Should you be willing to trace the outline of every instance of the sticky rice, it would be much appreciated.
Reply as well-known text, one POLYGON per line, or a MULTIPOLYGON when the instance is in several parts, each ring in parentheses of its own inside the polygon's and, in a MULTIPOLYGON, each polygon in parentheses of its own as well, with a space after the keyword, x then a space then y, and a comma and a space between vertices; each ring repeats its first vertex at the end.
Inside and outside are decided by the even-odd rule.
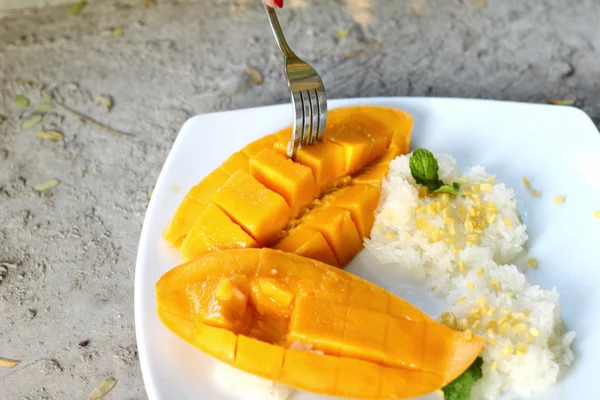
POLYGON ((509 391, 525 396, 552 386, 574 358, 570 346, 575 336, 575 332, 567 332, 560 316, 559 295, 555 289, 547 290, 528 284, 523 271, 527 268, 510 265, 523 251, 527 238, 526 227, 521 221, 513 190, 498 182, 480 166, 471 167, 463 175, 450 155, 436 154, 439 165, 439 178, 446 183, 460 182, 462 196, 443 194, 430 195, 411 176, 409 164, 410 155, 400 157, 391 162, 389 174, 383 183, 382 195, 370 239, 365 240, 365 246, 382 264, 379 268, 407 270, 436 294, 447 299, 449 308, 440 317, 441 321, 454 329, 469 330, 486 338, 486 345, 482 355, 484 360, 483 377, 474 387, 473 399, 494 399, 509 391))

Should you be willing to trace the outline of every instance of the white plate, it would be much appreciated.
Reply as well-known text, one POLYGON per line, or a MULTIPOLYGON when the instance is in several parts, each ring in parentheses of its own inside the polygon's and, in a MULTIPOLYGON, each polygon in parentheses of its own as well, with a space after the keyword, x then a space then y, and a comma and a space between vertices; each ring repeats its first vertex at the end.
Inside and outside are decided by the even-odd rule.
MULTIPOLYGON (((415 124, 411 148, 425 147, 433 151, 451 153, 462 167, 482 164, 502 182, 515 189, 523 217, 529 232, 528 252, 539 260, 540 269, 527 275, 530 281, 545 288, 557 287, 561 295, 562 314, 568 328, 578 331, 574 346, 577 356, 576 365, 549 393, 540 394, 539 399, 600 399, 600 387, 597 370, 600 354, 600 220, 594 218, 593 212, 600 209, 600 136, 588 116, 577 108, 476 100, 417 98, 371 98, 329 101, 330 108, 362 104, 384 105, 403 109, 413 115, 415 124), (527 175, 534 186, 543 192, 540 199, 533 198, 525 189, 520 178, 527 175), (554 205, 550 199, 558 195, 567 197, 563 206, 554 205)), ((135 297, 136 330, 141 366, 149 399, 171 400, 224 398, 214 385, 212 375, 214 361, 168 331, 159 321, 156 312, 154 285, 161 275, 182 262, 179 254, 161 239, 161 233, 187 191, 235 151, 251 141, 288 125, 292 116, 289 104, 196 116, 184 123, 156 184, 142 230, 136 266, 135 297)), ((388 289, 435 316, 441 308, 440 302, 429 298, 429 292, 407 282, 389 278, 369 266, 373 262, 364 250, 346 269, 388 289)), ((305 393, 296 393, 294 400, 325 398, 305 393)))

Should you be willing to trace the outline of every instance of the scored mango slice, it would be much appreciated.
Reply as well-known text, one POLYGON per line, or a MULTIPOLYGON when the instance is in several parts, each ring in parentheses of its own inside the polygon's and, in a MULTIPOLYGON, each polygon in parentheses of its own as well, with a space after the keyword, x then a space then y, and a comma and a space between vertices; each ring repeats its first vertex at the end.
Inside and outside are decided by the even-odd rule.
POLYGON ((239 169, 235 174, 231 176, 213 196, 214 203, 218 206, 233 220, 238 224, 259 243, 264 246, 270 245, 277 233, 281 231, 291 216, 290 209, 284 199, 278 194, 268 189, 254 178, 239 169))
POLYGON ((212 194, 222 186, 229 177, 226 173, 219 169, 217 169, 212 172, 199 183, 190 189, 163 234, 163 238, 170 243, 177 247, 182 243, 186 235, 192 228, 196 219, 200 216, 210 201, 212 194))
POLYGON ((237 224, 230 219, 222 210, 211 202, 196 221, 194 225, 182 243, 179 249, 184 259, 193 259, 201 255, 209 252, 226 248, 249 248, 258 247, 258 243, 237 224))
POLYGON ((313 175, 310 169, 303 165, 296 163, 271 149, 264 149, 251 158, 250 163, 250 175, 256 179, 268 188, 281 195, 286 201, 291 210, 291 215, 297 215, 300 210, 305 207, 313 200, 315 193, 315 185, 313 175))
POLYGON ((208 213, 201 217, 210 203, 222 210, 229 219, 239 226, 260 247, 274 247, 343 267, 362 249, 362 239, 369 236, 374 220, 373 215, 379 199, 381 182, 389 168, 389 162, 399 155, 407 152, 412 128, 412 118, 402 111, 393 108, 370 106, 359 106, 330 110, 323 141, 298 150, 295 162, 288 158, 286 153, 291 131, 289 127, 254 141, 232 155, 187 194, 163 235, 164 239, 179 249, 185 260, 189 261, 207 252, 232 248, 232 244, 240 242, 239 248, 256 247, 248 239, 240 240, 239 230, 233 229, 228 222, 222 229, 215 223, 207 224, 208 213))
POLYGON ((325 395, 377 399, 416 397, 438 389, 453 380, 469 367, 482 350, 484 339, 475 335, 454 331, 433 320, 406 301, 364 280, 332 266, 293 254, 265 248, 261 249, 238 249, 209 253, 191 262, 175 268, 163 275, 156 285, 157 308, 160 319, 174 333, 204 352, 243 370, 292 387, 325 395))
POLYGON ((333 266, 339 266, 339 265, 331 248, 324 237, 321 232, 313 228, 307 227, 300 227, 291 230, 287 236, 278 242, 274 248, 280 250, 293 253, 320 261, 333 266))

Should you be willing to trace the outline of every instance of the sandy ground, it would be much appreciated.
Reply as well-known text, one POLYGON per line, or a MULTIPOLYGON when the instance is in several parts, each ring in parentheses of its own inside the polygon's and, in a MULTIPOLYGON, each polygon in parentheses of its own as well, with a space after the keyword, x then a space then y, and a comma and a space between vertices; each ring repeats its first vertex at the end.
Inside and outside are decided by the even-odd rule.
MULTIPOLYGON (((199 113, 285 102, 289 95, 282 79, 280 58, 258 0, 219 1, 159 0, 145 8, 140 1, 95 1, 76 16, 67 15, 68 6, 12 12, 0 20, 0 144, 0 356, 21 361, 15 368, 0 368, 0 399, 84 399, 100 381, 111 376, 119 381, 108 399, 146 399, 136 351, 133 308, 133 275, 138 238, 149 195, 178 130, 186 118, 199 113), (126 136, 85 122, 60 107, 47 112, 39 125, 26 129, 38 104, 48 102, 39 93, 44 86, 56 100, 126 136), (65 138, 54 142, 35 137, 41 129, 61 131, 65 138), (258 86, 244 73, 246 65, 257 69, 265 80, 258 86), (52 178, 61 184, 40 194, 33 187, 52 178), (111 111, 95 100, 97 96, 109 96, 114 104, 111 111), (32 104, 24 109, 14 99, 23 94, 32 104)), ((474 97, 539 102, 555 99, 572 100, 600 123, 600 8, 595 0, 474 2, 439 0, 381 1, 358 0, 332 1, 287 0, 288 9, 279 14, 293 48, 322 73, 330 98, 389 95, 474 97)))

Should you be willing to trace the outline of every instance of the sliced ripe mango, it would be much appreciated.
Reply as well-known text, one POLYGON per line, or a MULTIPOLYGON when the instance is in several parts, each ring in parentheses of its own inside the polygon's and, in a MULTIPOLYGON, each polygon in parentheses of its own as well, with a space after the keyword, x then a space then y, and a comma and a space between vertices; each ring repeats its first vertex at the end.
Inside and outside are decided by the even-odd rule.
POLYGON ((362 398, 372 399, 376 398, 379 393, 381 382, 381 374, 382 366, 378 364, 357 359, 343 357, 340 361, 335 393, 336 396, 355 397, 355 393, 360 393, 362 398))
POLYGON ((279 140, 276 134, 271 134, 254 141, 247 145, 241 151, 249 158, 253 156, 263 150, 267 148, 272 149, 273 145, 279 140))
MULTIPOLYGON (((318 144, 298 149, 296 155, 296 162, 310 168, 312 171, 316 187, 318 191, 324 190, 337 179, 346 175, 345 166, 344 150, 343 147, 328 141, 323 141, 318 144)), ((287 144, 289 141, 289 135, 287 139, 281 140, 274 145, 274 150, 286 156, 287 150, 287 144)))
POLYGON ((238 336, 228 330, 211 326, 201 323, 196 323, 194 332, 192 336, 192 344, 201 350, 206 351, 209 347, 212 356, 225 362, 232 363, 235 359, 235 353, 237 345, 238 336))
POLYGON ((481 337, 454 331, 425 316, 416 308, 400 298, 338 268, 289 253, 264 248, 226 250, 207 254, 166 273, 156 284, 157 307, 161 320, 170 330, 206 353, 253 374, 299 389, 326 395, 359 398, 408 398, 422 395, 440 388, 450 382, 471 365, 482 349, 484 341, 481 337), (215 305, 221 300, 230 298, 236 285, 246 283, 267 297, 248 301, 245 314, 227 313, 215 305), (257 306, 269 298, 277 303, 280 309, 265 308, 261 312, 257 306), (335 281, 339 290, 330 290, 335 281), (280 314, 282 309, 288 310, 288 315, 280 314), (403 309, 408 314, 399 315, 403 309))
MULTIPOLYGON (((298 150, 295 162, 287 158, 287 148, 292 128, 286 128, 251 143, 229 157, 224 163, 189 192, 164 233, 164 238, 175 246, 179 247, 198 220, 211 200, 261 246, 270 246, 280 240, 278 247, 300 254, 309 255, 323 261, 343 267, 363 247, 357 245, 354 230, 358 232, 358 240, 368 236, 372 227, 375 199, 383 178, 387 174, 389 161, 399 154, 408 151, 413 119, 401 110, 383 107, 360 106, 330 110, 324 140, 298 150), (303 231, 292 234, 291 230, 300 225, 304 228, 314 228, 308 221, 323 208, 337 208, 349 211, 356 228, 342 224, 334 229, 330 226, 323 228, 315 227, 327 243, 335 257, 331 257, 321 238, 303 231), (346 189, 346 187, 360 184, 375 186, 374 189, 346 189), (350 249, 340 249, 340 242, 350 242, 350 249), (284 203, 290 210, 285 211, 284 203)), ((238 240, 235 229, 229 228, 211 232, 208 236, 224 238, 221 245, 215 240, 210 243, 212 250, 227 249, 238 240), (234 236, 225 238, 226 231, 234 236)), ((202 254, 207 246, 194 250, 190 244, 199 241, 197 236, 188 242, 186 260, 202 254)), ((240 247, 249 246, 247 240, 241 240, 240 247)))
POLYGON ((192 260, 203 254, 213 251, 230 248, 237 248, 258 247, 258 243, 237 224, 230 219, 218 206, 211 202, 199 217, 181 245, 180 252, 185 261, 192 260))
POLYGON ((359 184, 380 186, 383 180, 387 174, 389 170, 389 164, 378 164, 367 168, 358 175, 353 178, 353 183, 359 184))
POLYGON ((323 355, 297 350, 287 349, 285 352, 284 362, 279 381, 289 386, 315 393, 332 396, 336 396, 336 386, 339 367, 341 358, 323 355))
POLYGON ((376 208, 377 208, 380 196, 380 190, 372 185, 365 185, 358 184, 345 187, 335 192, 325 198, 324 207, 332 206, 345 209, 349 211, 361 238, 369 237, 374 221, 376 208))
POLYGON ((282 368, 284 362, 285 348, 271 345, 263 341, 257 340, 243 335, 239 335, 237 345, 235 365, 239 368, 255 374, 263 376, 267 375, 279 378, 282 368), (256 360, 261 360, 261 362, 256 362, 256 360))
POLYGON ((212 196, 225 182, 229 177, 229 176, 221 170, 216 169, 209 174, 198 184, 192 187, 186 195, 195 200, 201 204, 207 204, 211 200, 212 196))
POLYGON ((291 210, 291 216, 297 215, 299 211, 310 203, 314 197, 315 193, 315 187, 313 175, 309 168, 294 162, 271 149, 264 149, 250 159, 250 175, 268 188, 281 195, 286 201, 291 210))
POLYGON ((344 170, 345 174, 351 174, 357 171, 378 157, 372 157, 373 142, 366 131, 363 126, 354 124, 353 125, 341 123, 339 127, 328 121, 328 126, 326 140, 330 141, 342 147, 344 151, 344 170))
POLYGON ((328 208, 319 208, 312 211, 298 226, 303 228, 306 227, 317 229, 323 236, 333 251, 339 265, 346 265, 362 248, 362 241, 349 211, 341 208, 333 207, 328 208))
POLYGON ((348 312, 348 306, 345 304, 340 304, 330 303, 323 299, 314 295, 302 295, 296 297, 294 305, 294 311, 289 326, 287 336, 287 343, 288 347, 297 341, 304 343, 310 343, 315 350, 319 350, 331 355, 339 355, 344 345, 344 337, 346 326, 346 316, 348 312))
POLYGON ((247 156, 242 152, 236 152, 231 155, 225 162, 221 164, 219 168, 228 175, 230 176, 239 170, 243 171, 248 172, 249 166, 249 160, 247 156))
POLYGON ((180 204, 176 212, 163 233, 163 238, 178 249, 184 240, 187 234, 192 228, 196 220, 204 210, 206 204, 201 204, 187 195, 180 204))
POLYGON ((292 229, 289 234, 277 243, 273 248, 280 250, 290 252, 335 266, 339 265, 331 248, 321 233, 317 229, 306 227, 292 229))
POLYGON ((216 169, 208 175, 198 184, 191 188, 182 202, 163 234, 164 239, 176 247, 179 247, 187 234, 193 226, 195 221, 200 215, 212 197, 215 191, 222 186, 229 176, 219 169, 216 169))
POLYGON ((270 246, 290 218, 290 209, 284 199, 276 193, 268 189, 254 178, 240 170, 230 177, 214 195, 213 200, 226 214, 247 232, 262 246, 270 246))

